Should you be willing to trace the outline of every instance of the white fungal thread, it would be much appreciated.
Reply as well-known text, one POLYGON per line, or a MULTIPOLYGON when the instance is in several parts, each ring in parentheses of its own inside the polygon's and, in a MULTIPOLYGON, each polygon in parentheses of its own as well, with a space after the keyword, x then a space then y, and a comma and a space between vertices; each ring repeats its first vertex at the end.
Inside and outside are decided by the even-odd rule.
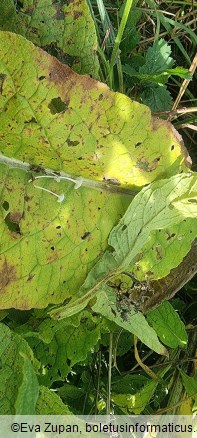
POLYGON ((59 195, 54 192, 52 192, 52 191, 37 185, 34 185, 34 187, 40 189, 49 193, 56 197, 57 197, 57 202, 61 203, 64 199, 64 194, 61 194, 59 195))
MULTIPOLYGON (((74 189, 76 189, 80 188, 83 183, 83 179, 82 176, 80 176, 75 179, 70 177, 57 175, 54 173, 51 174, 53 175, 49 175, 35 176, 33 180, 36 180, 44 178, 53 178, 56 182, 60 182, 62 180, 67 180, 72 182, 76 185, 74 185, 74 189)), ((64 199, 64 194, 58 195, 54 192, 52 192, 52 191, 37 185, 34 185, 34 187, 45 191, 57 197, 57 202, 61 203, 64 199)), ((29 182, 33 181, 31 179, 30 178, 29 182)))

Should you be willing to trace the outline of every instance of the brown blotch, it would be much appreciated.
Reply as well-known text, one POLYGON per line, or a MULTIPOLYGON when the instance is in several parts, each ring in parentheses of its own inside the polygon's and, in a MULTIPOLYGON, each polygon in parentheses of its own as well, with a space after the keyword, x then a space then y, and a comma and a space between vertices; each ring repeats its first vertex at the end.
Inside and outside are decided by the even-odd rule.
POLYGON ((58 4, 55 4, 53 5, 55 10, 56 10, 56 12, 54 16, 53 17, 54 19, 59 20, 64 20, 65 16, 65 14, 61 9, 61 5, 57 3, 58 4))
POLYGON ((6 74, 4 74, 0 73, 0 94, 2 94, 3 89, 3 85, 6 78, 6 74))
POLYGON ((157 260, 159 260, 163 259, 163 250, 161 246, 159 245, 155 247, 156 251, 156 256, 157 260))
POLYGON ((7 261, 5 261, 1 269, 0 270, 0 291, 6 287, 10 282, 17 280, 16 269, 17 268, 13 265, 7 263, 7 261))
POLYGON ((71 69, 69 66, 61 64, 56 58, 52 57, 51 58, 51 65, 49 69, 50 70, 49 77, 50 81, 52 81, 57 84, 65 81, 74 76, 75 76, 75 74, 71 69))
POLYGON ((9 215, 9 219, 10 221, 15 223, 18 224, 19 224, 21 220, 23 217, 23 213, 17 212, 10 212, 9 215))
POLYGON ((79 17, 83 16, 83 13, 79 11, 75 11, 74 14, 74 19, 78 19, 79 17))

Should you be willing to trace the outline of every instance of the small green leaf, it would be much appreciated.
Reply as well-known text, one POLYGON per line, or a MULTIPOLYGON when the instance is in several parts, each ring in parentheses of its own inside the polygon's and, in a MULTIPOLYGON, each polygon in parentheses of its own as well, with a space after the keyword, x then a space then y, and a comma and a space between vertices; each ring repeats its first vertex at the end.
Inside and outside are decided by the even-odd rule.
POLYGON ((145 63, 139 70, 140 73, 157 73, 165 71, 173 66, 174 62, 174 61, 170 55, 171 55, 171 49, 170 45, 168 45, 166 41, 162 39, 160 39, 155 42, 152 46, 148 48, 145 59, 145 63))
POLYGON ((131 333, 135 334, 141 341, 151 349, 155 351, 159 354, 166 355, 166 351, 162 344, 161 345, 159 341, 155 332, 148 324, 144 316, 141 312, 136 312, 134 306, 131 306, 125 314, 125 309, 122 311, 118 309, 117 304, 117 297, 110 287, 105 286, 102 291, 98 294, 97 298, 97 302, 92 307, 93 311, 99 313, 106 318, 117 323, 118 325, 131 333))
POLYGON ((20 355, 23 357, 24 364, 23 362, 23 367, 22 374, 23 372, 22 382, 19 388, 15 405, 16 414, 21 415, 35 415, 35 408, 39 393, 39 387, 38 380, 31 362, 28 357, 23 354, 20 355))
POLYGON ((169 347, 174 348, 180 347, 185 348, 187 344, 187 333, 185 327, 178 314, 173 307, 169 302, 165 301, 160 306, 155 309, 148 312, 147 317, 148 322, 152 326, 162 342, 169 347))
POLYGON ((167 111, 171 109, 172 103, 172 98, 170 94, 165 85, 152 84, 150 85, 149 83, 149 86, 144 87, 143 91, 140 94, 141 99, 144 104, 149 106, 151 108, 152 112, 163 111, 167 111))

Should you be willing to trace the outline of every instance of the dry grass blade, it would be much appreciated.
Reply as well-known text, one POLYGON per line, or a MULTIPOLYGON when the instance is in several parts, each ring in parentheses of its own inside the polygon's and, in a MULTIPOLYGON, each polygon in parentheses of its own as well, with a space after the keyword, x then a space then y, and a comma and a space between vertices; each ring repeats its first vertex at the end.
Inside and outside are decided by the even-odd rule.
MULTIPOLYGON (((175 110, 177 108, 182 97, 185 92, 186 88, 187 88, 190 81, 191 80, 185 79, 183 82, 183 83, 180 88, 178 95, 173 105, 172 110, 175 110)), ((189 69, 189 71, 193 74, 194 74, 197 66, 197 52, 189 69)))

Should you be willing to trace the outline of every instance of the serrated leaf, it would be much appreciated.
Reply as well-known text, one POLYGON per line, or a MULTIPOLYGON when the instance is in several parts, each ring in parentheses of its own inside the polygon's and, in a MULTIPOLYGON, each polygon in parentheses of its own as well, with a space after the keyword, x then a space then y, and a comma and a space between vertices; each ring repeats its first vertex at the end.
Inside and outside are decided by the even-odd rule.
POLYGON ((75 295, 91 269, 107 246, 107 239, 110 231, 124 213, 131 199, 131 191, 133 187, 139 187, 165 174, 167 176, 186 169, 184 159, 187 154, 171 125, 163 121, 151 120, 149 109, 123 95, 111 92, 105 85, 94 81, 87 77, 79 76, 53 58, 20 36, 1 31, 0 40, 2 89, 0 104, 2 110, 0 118, 1 128, 0 140, 2 154, 0 167, 2 188, 1 211, 1 254, 0 258, 1 286, 1 308, 14 307, 24 309, 45 307, 50 303, 61 303, 75 295), (62 172, 63 176, 83 177, 82 187, 75 191, 73 182, 62 181, 58 183, 58 176, 38 181, 33 178, 52 171, 62 172), (57 197, 35 187, 37 185, 54 192, 57 197), (65 198, 61 204, 56 202, 63 193, 65 198))
POLYGON ((15 404, 15 413, 19 415, 35 415, 35 409, 38 398, 39 392, 39 387, 38 380, 31 362, 28 357, 21 353, 23 360, 23 367, 22 371, 23 375, 21 384, 19 387, 17 396, 15 404))
MULTIPOLYGON (((0 326, 0 357, 1 361, 0 380, 0 407, 1 415, 8 415, 15 414, 15 403, 17 403, 16 407, 24 412, 24 407, 25 397, 27 397, 30 406, 34 408, 37 396, 37 380, 34 373, 38 370, 38 362, 34 359, 32 351, 26 341, 20 336, 12 332, 8 327, 1 323, 0 326), (25 386, 27 389, 28 381, 31 386, 35 382, 36 386, 35 391, 25 394, 25 386), (35 371, 31 368, 28 376, 24 374, 26 371, 27 362, 32 362, 35 371), (24 365, 24 357, 28 359, 24 365)), ((28 411, 30 408, 26 407, 28 411)))
POLYGON ((184 218, 196 218, 196 205, 192 203, 190 207, 182 212, 181 207, 181 200, 184 195, 183 203, 191 197, 190 193, 195 194, 197 190, 197 176, 190 174, 177 175, 167 180, 162 180, 142 189, 140 193, 134 198, 123 217, 118 224, 111 232, 108 240, 109 244, 114 250, 114 258, 122 269, 126 269, 141 250, 143 246, 149 239, 152 231, 166 229, 170 226, 180 223, 184 218))
MULTIPOLYGON (((190 80, 192 79, 192 74, 186 69, 181 67, 177 67, 173 69, 168 69, 158 73, 143 73, 137 72, 134 68, 127 64, 123 66, 123 70, 128 76, 136 78, 143 84, 144 84, 148 83, 150 87, 150 83, 155 83, 160 85, 164 85, 166 83, 170 76, 174 75, 185 79, 190 80)), ((159 90, 158 86, 155 90, 159 90)))
POLYGON ((36 414, 39 415, 72 415, 72 413, 69 409, 67 405, 65 405, 59 396, 53 391, 46 387, 42 386, 41 385, 39 396, 36 407, 36 414))
MULTIPOLYGON (((80 298, 72 303, 72 300, 67 307, 71 307, 91 299, 100 291, 102 291, 105 284, 110 281, 116 279, 116 277, 134 265, 136 258, 140 256, 142 259, 142 251, 151 237, 152 232, 156 230, 166 230, 175 224, 180 224, 183 220, 187 220, 190 228, 191 224, 190 218, 195 217, 196 205, 192 203, 187 212, 188 218, 185 219, 186 212, 180 209, 181 198, 185 203, 185 199, 189 199, 194 196, 197 190, 197 176, 190 174, 180 174, 167 180, 163 180, 153 183, 141 190, 131 203, 126 212, 116 227, 114 227, 109 236, 108 242, 113 251, 106 251, 89 273, 85 281, 78 294, 80 298), (174 208, 178 204, 178 209, 174 208)), ((60 317, 64 317, 64 312, 61 308, 60 311, 53 311, 52 316, 56 318, 60 317)), ((165 261, 168 266, 168 260, 166 257, 165 261)), ((196 221, 193 228, 196 230, 196 221)))
POLYGON ((145 63, 144 65, 140 67, 139 72, 147 74, 148 73, 157 73, 165 71, 173 66, 174 62, 174 61, 170 55, 171 55, 171 49, 170 45, 168 45, 166 41, 162 39, 155 41, 155 43, 150 47, 149 47, 146 53, 145 59, 145 63))
POLYGON ((149 311, 147 315, 147 319, 149 323, 154 329, 160 339, 163 343, 169 347, 174 348, 180 347, 185 348, 187 344, 188 339, 186 330, 184 324, 181 320, 179 316, 173 307, 169 302, 165 301, 160 306, 153 310, 149 311))
POLYGON ((99 64, 96 52, 97 48, 97 39, 94 25, 86 0, 72 0, 72 2, 63 2, 59 0, 55 2, 51 0, 39 0, 39 2, 24 0, 18 4, 13 0, 4 0, 1 3, 0 29, 21 34, 35 44, 43 48, 53 55, 57 57, 60 61, 69 65, 76 71, 82 74, 91 74, 94 78, 98 79, 99 64))
POLYGON ((117 297, 111 288, 105 286, 102 291, 98 294, 97 298, 97 302, 92 307, 93 311, 99 313, 106 318, 110 320, 115 322, 121 327, 137 336, 141 341, 151 349, 155 351, 159 354, 166 355, 166 351, 162 344, 161 345, 159 341, 155 332, 149 325, 146 320, 144 316, 141 312, 136 312, 134 306, 130 308, 126 314, 122 312, 117 307, 117 297))
POLYGON ((151 109, 152 112, 163 111, 167 111, 171 109, 172 99, 171 95, 170 94, 165 85, 151 84, 151 85, 144 87, 143 91, 140 94, 141 99, 143 103, 143 104, 148 105, 151 109))

